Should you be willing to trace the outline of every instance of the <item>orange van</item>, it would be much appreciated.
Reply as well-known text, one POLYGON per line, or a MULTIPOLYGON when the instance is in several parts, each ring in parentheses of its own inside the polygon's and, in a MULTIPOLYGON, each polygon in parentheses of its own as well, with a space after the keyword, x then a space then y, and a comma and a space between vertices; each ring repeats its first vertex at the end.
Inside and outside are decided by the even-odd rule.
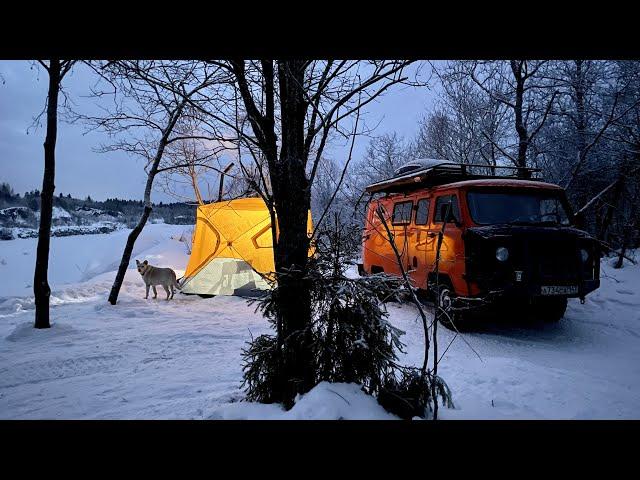
MULTIPOLYGON (((515 301, 545 320, 556 321, 563 317, 569 297, 582 298, 599 287, 600 250, 596 241, 586 232, 575 228, 572 212, 563 189, 557 185, 505 175, 499 176, 484 166, 455 164, 436 160, 421 160, 408 164, 399 170, 394 178, 368 186, 365 191, 370 194, 363 236, 361 274, 386 273, 400 275, 401 271, 378 212, 382 213, 391 231, 404 268, 417 288, 434 295, 436 283, 440 305, 449 312, 448 317, 461 325, 468 320, 467 314, 475 306, 500 305, 515 301), (439 262, 436 269, 438 237, 442 234, 439 262)), ((524 172, 513 167, 499 167, 514 171, 520 177, 534 173, 530 168, 524 172)))

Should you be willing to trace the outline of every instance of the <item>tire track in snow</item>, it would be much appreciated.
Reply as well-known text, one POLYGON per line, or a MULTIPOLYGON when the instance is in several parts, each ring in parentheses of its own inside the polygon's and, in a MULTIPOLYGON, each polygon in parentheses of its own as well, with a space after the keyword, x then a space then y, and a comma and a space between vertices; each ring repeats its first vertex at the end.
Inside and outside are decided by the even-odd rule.
POLYGON ((14 388, 23 385, 96 374, 97 373, 109 373, 117 370, 122 359, 122 355, 96 355, 85 357, 66 359, 56 359, 45 362, 28 362, 15 365, 11 368, 0 369, 0 389, 14 388))

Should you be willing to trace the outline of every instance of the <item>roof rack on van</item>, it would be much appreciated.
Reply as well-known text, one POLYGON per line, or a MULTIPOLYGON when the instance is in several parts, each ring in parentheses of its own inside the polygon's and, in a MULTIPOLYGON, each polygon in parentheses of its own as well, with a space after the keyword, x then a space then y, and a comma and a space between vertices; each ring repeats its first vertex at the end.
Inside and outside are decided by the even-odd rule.
POLYGON ((541 170, 536 168, 508 166, 494 166, 478 164, 463 164, 451 162, 445 160, 425 159, 420 159, 408 163, 396 170, 396 176, 370 185, 365 188, 365 192, 373 194, 381 192, 388 193, 405 191, 420 188, 442 185, 459 181, 475 179, 514 178, 525 179, 532 179, 534 173, 541 170), (507 171, 503 174, 498 173, 502 171, 507 171))

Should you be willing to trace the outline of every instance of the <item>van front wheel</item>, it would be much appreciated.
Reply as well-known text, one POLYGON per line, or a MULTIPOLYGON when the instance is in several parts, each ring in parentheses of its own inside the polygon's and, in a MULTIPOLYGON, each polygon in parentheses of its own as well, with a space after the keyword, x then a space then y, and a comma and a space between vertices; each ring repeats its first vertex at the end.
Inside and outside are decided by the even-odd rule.
POLYGON ((439 291, 437 306, 440 309, 436 313, 439 323, 443 325, 446 328, 453 331, 463 331, 467 329, 467 320, 461 312, 453 309, 455 294, 449 285, 441 285, 439 291))

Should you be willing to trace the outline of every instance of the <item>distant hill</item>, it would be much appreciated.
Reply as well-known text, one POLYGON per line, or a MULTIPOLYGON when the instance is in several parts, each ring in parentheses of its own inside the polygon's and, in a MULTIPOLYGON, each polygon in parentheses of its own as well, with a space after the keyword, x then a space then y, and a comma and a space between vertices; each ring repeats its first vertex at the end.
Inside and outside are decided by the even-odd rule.
MULTIPOLYGON (((104 201, 96 201, 88 197, 84 199, 74 198, 69 193, 65 196, 60 194, 54 197, 54 205, 52 221, 52 236, 59 236, 96 233, 106 233, 121 228, 132 228, 137 222, 143 209, 143 202, 138 200, 108 199, 104 201)), ((36 190, 23 194, 15 193, 8 183, 0 183, 0 239, 36 237, 40 211, 40 192, 36 190)), ((153 210, 149 219, 150 223, 161 223, 185 225, 195 224, 196 205, 181 202, 169 203, 161 202, 153 205, 153 210)))

